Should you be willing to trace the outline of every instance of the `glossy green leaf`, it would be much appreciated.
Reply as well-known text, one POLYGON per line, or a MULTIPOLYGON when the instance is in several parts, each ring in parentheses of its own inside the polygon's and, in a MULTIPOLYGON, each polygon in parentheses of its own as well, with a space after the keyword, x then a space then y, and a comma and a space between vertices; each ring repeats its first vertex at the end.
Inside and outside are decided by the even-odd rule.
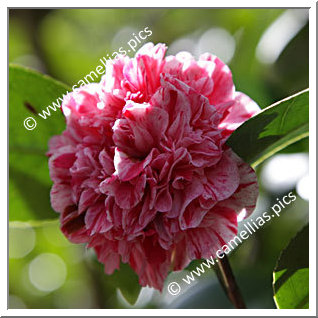
POLYGON ((291 144, 308 136, 309 134, 309 91, 305 90, 276 103, 266 108, 257 115, 247 121, 242 125, 232 134, 227 143, 244 161, 255 167, 269 157, 291 144))
POLYGON ((288 309, 305 309, 309 308, 309 226, 307 225, 293 238, 285 250, 284 249, 280 256, 273 274, 273 280, 274 298, 277 308, 288 309))
POLYGON ((10 209, 9 218, 10 221, 26 221, 40 219, 47 219, 56 218, 57 216, 50 206, 49 193, 52 183, 49 177, 47 152, 48 148, 48 141, 53 135, 61 133, 65 127, 65 121, 60 109, 56 107, 56 111, 51 111, 51 116, 45 120, 38 115, 43 110, 65 94, 68 88, 63 84, 47 76, 26 68, 14 65, 9 65, 9 129, 10 133, 9 138, 9 205, 10 209), (29 117, 33 117, 38 125, 32 130, 27 130, 24 125, 24 120, 29 117))

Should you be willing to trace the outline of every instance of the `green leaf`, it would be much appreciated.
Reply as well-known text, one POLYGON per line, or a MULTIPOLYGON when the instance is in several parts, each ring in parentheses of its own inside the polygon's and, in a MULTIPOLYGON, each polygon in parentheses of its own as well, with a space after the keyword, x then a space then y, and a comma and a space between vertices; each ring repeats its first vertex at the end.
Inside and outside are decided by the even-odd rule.
MULTIPOLYGON (((133 305, 136 303, 142 287, 140 286, 138 277, 134 270, 127 264, 120 262, 120 270, 115 270, 113 274, 109 275, 105 274, 104 269, 105 265, 99 262, 97 258, 96 254, 91 254, 88 265, 91 270, 96 276, 101 284, 103 290, 111 290, 111 294, 118 292, 120 292, 123 297, 127 302, 128 304, 133 305)), ((105 301, 108 301, 106 296, 110 297, 109 293, 108 295, 105 295, 105 301)))
POLYGON ((9 188, 9 205, 10 209, 9 220, 27 221, 35 219, 50 219, 58 217, 52 209, 50 205, 49 194, 52 183, 49 177, 48 164, 46 153, 48 149, 48 141, 53 135, 61 133, 65 127, 65 120, 59 108, 55 111, 51 111, 51 116, 45 120, 38 115, 43 110, 65 94, 68 88, 67 86, 45 75, 39 73, 30 69, 10 64, 9 69, 9 188), (32 117, 36 120, 37 124, 34 130, 27 130, 24 126, 24 120, 28 117, 32 117))
POLYGON ((275 268, 273 275, 273 280, 274 298, 277 308, 288 309, 309 309, 309 226, 307 225, 291 240, 288 246, 281 254, 275 268))
POLYGON ((128 264, 121 263, 119 272, 116 270, 112 275, 107 278, 110 284, 118 288, 123 297, 126 299, 129 304, 134 305, 136 302, 140 293, 141 287, 139 284, 137 275, 128 264))
POLYGON ((232 134, 227 143, 244 161, 255 167, 269 157, 291 144, 308 136, 309 134, 309 91, 305 90, 278 102, 266 108, 257 115, 247 121, 242 125, 232 134))

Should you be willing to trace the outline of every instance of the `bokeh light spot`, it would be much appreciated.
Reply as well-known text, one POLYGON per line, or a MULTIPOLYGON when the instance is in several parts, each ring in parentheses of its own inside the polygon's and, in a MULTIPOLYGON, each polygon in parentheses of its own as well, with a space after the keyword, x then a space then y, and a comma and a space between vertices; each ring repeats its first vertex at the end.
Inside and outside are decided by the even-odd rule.
POLYGON ((43 253, 36 257, 29 265, 29 278, 32 284, 39 290, 48 292, 56 290, 64 284, 66 277, 67 270, 64 261, 58 255, 54 254, 47 253, 43 253))
POLYGON ((268 160, 264 167, 262 171, 262 176, 263 184, 267 189, 273 193, 282 193, 289 190, 294 188, 299 179, 300 179, 307 173, 308 169, 308 155, 303 153, 299 153, 297 154, 283 154, 277 155, 268 160))
POLYGON ((256 49, 256 56, 259 61, 265 64, 270 64, 275 62, 283 51, 287 45, 304 26, 308 20, 308 9, 291 9, 286 11, 272 23, 264 33, 261 38, 256 49))
POLYGON ((167 55, 175 55, 180 52, 183 51, 185 51, 195 55, 195 53, 196 41, 190 37, 183 37, 176 40, 169 45, 167 55))
POLYGON ((197 55, 199 55, 208 52, 212 53, 217 56, 225 63, 229 63, 234 55, 236 45, 234 37, 226 30, 222 28, 211 28, 204 33, 201 37, 198 43, 197 48, 197 55))
POLYGON ((303 199, 308 201, 309 199, 310 187, 309 180, 309 176, 307 173, 307 175, 300 179, 297 184, 296 189, 297 192, 299 196, 303 199))
POLYGON ((22 299, 19 297, 15 295, 9 295, 9 304, 8 308, 11 309, 25 309, 26 307, 26 306, 22 299))
POLYGON ((11 222, 9 230, 9 258, 14 258, 16 259, 24 257, 32 251, 35 245, 36 236, 34 231, 32 227, 25 223, 19 222, 11 222))

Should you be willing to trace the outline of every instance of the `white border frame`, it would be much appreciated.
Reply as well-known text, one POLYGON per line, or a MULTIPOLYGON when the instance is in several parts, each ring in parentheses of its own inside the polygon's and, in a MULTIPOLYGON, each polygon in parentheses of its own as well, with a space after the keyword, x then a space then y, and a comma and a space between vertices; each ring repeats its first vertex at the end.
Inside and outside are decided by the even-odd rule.
MULTIPOLYGON (((244 310, 232 309, 7 309, 7 302, 8 292, 6 283, 8 279, 7 256, 8 233, 6 212, 2 211, 1 234, 1 254, 3 258, 1 267, 0 315, 13 316, 121 316, 164 316, 168 315, 179 316, 316 316, 316 8, 316 2, 310 1, 277 0, 259 1, 243 0, 239 2, 224 0, 216 3, 206 0, 195 3, 197 8, 203 7, 224 8, 285 8, 299 8, 310 7, 309 14, 309 23, 310 27, 309 38, 310 55, 309 59, 310 63, 310 92, 309 96, 310 104, 310 137, 309 141, 310 149, 309 158, 311 194, 309 203, 310 227, 310 294, 309 298, 310 304, 310 309, 303 310, 251 309, 244 310)), ((27 8, 43 7, 43 2, 38 0, 30 0, 26 3, 30 6, 25 7, 26 2, 17 0, 13 1, 6 1, 5 6, 1 5, 1 37, 2 43, 7 43, 7 22, 8 7, 12 8, 16 7, 27 8)), ((67 8, 80 5, 81 8, 102 7, 109 4, 102 1, 92 0, 88 2, 90 6, 83 5, 77 1, 63 0, 45 2, 47 8, 52 7, 67 8)), ((2 154, 1 159, 2 175, 7 177, 1 180, 1 200, 5 205, 8 211, 8 171, 8 158, 2 154)), ((3 107, 0 126, 2 149, 7 149, 8 143, 7 108, 3 107)), ((136 1, 132 2, 125 0, 113 7, 126 7, 131 8, 132 3, 136 7, 159 7, 154 3, 143 1, 136 1)), ((7 50, 1 49, 1 76, 8 73, 8 61, 7 50)), ((184 7, 185 2, 179 0, 172 3, 168 0, 162 0, 160 3, 161 7, 174 7, 179 6, 184 7)), ((8 88, 7 79, 3 79, 2 91, 4 96, 3 105, 8 104, 8 88)))

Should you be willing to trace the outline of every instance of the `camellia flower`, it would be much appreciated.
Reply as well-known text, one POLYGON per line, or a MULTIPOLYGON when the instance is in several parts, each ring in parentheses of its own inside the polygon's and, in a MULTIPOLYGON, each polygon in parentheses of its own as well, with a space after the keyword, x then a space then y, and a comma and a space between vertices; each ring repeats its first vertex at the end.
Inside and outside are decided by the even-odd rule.
POLYGON ((161 289, 170 270, 183 270, 192 259, 208 258, 237 234, 237 215, 243 211, 248 216, 254 209, 258 193, 257 179, 253 169, 242 161, 225 143, 230 134, 241 124, 257 112, 259 108, 250 98, 243 94, 235 91, 230 70, 220 59, 210 54, 203 54, 197 62, 189 53, 184 52, 165 58, 166 46, 148 43, 139 50, 134 58, 121 56, 107 65, 106 74, 99 84, 89 84, 67 95, 63 100, 62 109, 68 125, 62 135, 53 137, 50 142, 49 161, 50 174, 54 184, 51 191, 51 202, 54 209, 60 213, 61 228, 66 237, 74 243, 86 243, 95 250, 100 262, 104 263, 106 273, 110 274, 120 266, 120 262, 129 263, 138 275, 141 285, 161 289))

